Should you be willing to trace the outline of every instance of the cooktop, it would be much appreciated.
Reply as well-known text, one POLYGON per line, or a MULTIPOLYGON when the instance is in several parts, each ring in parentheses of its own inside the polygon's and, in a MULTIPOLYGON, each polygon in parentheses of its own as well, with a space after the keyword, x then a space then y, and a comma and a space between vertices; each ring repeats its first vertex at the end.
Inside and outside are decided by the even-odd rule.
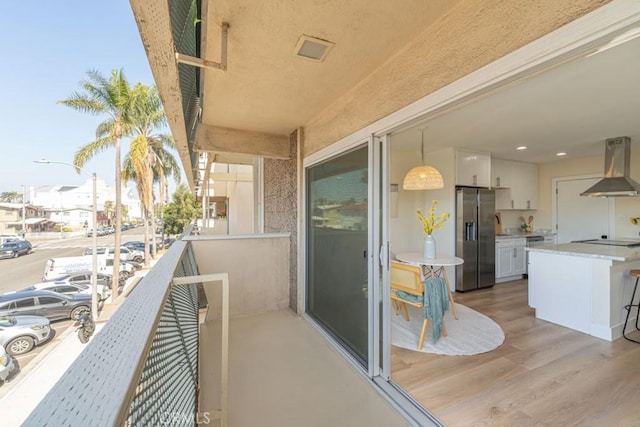
POLYGON ((592 239, 586 240, 575 241, 571 243, 579 243, 594 244, 614 246, 629 247, 636 247, 640 246, 640 241, 636 240, 620 240, 598 239, 592 239))

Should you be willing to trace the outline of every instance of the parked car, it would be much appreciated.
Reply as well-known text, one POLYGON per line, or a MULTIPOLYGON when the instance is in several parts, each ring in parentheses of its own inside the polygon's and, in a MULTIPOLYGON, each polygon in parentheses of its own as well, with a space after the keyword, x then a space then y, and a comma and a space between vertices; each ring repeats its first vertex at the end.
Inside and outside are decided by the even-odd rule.
MULTIPOLYGON (((145 245, 144 242, 138 241, 130 241, 123 243, 121 246, 138 251, 144 254, 145 249, 145 245)), ((152 253, 152 245, 153 244, 149 243, 149 252, 152 253)), ((157 246, 160 247, 160 245, 157 246)))
MULTIPOLYGON (((14 292, 22 292, 38 290, 47 290, 67 295, 72 295, 80 293, 83 294, 92 295, 92 289, 90 284, 73 283, 55 280, 55 281, 43 282, 31 285, 14 292)), ((97 295, 100 300, 106 300, 110 295, 110 287, 103 285, 97 285, 97 295)), ((15 293, 13 292, 8 292, 4 294, 15 293)))
POLYGON ((4 347, 0 346, 0 381, 4 381, 8 378, 11 373, 15 368, 15 364, 14 359, 5 351, 4 347))
POLYGON ((30 254, 32 251, 32 246, 30 242, 25 240, 14 240, 16 241, 5 242, 0 248, 0 258, 6 258, 17 257, 23 255, 30 254))
POLYGON ((51 331, 50 324, 50 320, 42 316, 21 315, 17 316, 0 316, 0 347, 6 350, 9 355, 20 355, 29 352, 34 346, 39 345, 49 339, 51 331))
MULTIPOLYGON (((133 249, 130 249, 124 246, 120 246, 120 259, 124 261, 129 261, 142 262, 144 259, 144 253, 133 249)), ((107 258, 113 258, 115 254, 115 248, 99 247, 97 250, 98 255, 106 255, 107 258)), ((92 248, 86 248, 83 253, 84 256, 92 255, 93 251, 92 248)))
MULTIPOLYGON (((136 268, 130 263, 126 261, 121 261, 119 264, 119 277, 123 277, 125 280, 134 275, 136 268)), ((114 259, 105 259, 105 270, 113 272, 113 267, 114 259)))
MULTIPOLYGON (((56 278, 49 281, 64 282, 68 282, 76 284, 82 284, 91 285, 92 270, 83 270, 75 272, 56 277, 56 278)), ((98 272, 97 275, 97 285, 110 287, 112 282, 112 277, 110 274, 98 272)))
POLYGON ((50 320, 73 319, 77 318, 80 314, 86 311, 90 311, 91 303, 91 295, 83 294, 65 295, 50 291, 44 290, 32 290, 34 291, 17 292, 0 296, 0 316, 30 315, 43 316, 50 320))
POLYGON ((17 236, 14 235, 2 234, 0 236, 0 245, 3 245, 8 242, 12 242, 20 240, 17 236))

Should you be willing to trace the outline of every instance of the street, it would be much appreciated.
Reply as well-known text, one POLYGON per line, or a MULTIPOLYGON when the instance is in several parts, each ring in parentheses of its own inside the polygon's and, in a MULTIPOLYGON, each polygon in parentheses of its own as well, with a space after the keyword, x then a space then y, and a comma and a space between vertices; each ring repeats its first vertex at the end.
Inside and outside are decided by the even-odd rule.
MULTIPOLYGON (((54 257, 81 256, 84 249, 92 246, 92 238, 83 236, 65 239, 41 241, 31 241, 34 249, 31 254, 13 258, 0 260, 0 294, 20 289, 32 284, 41 282, 44 268, 47 259, 54 257)), ((51 338, 45 343, 35 348, 28 353, 15 357, 18 367, 11 376, 10 381, 14 381, 27 364, 46 348, 56 344, 64 332, 73 322, 69 320, 51 322, 51 338)), ((133 229, 122 232, 122 242, 134 240, 143 240, 140 229, 133 229)), ((115 236, 111 235, 98 237, 98 246, 113 246, 115 236)), ((0 390, 0 396, 2 396, 2 390, 0 390)))

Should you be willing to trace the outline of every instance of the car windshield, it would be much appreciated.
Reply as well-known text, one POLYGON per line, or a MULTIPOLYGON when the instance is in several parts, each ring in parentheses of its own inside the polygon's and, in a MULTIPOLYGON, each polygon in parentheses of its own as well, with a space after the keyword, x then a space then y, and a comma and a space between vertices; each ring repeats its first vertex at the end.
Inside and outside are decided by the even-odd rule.
POLYGON ((0 326, 5 327, 9 327, 15 325, 17 321, 16 321, 15 317, 9 316, 1 316, 0 319, 0 326))

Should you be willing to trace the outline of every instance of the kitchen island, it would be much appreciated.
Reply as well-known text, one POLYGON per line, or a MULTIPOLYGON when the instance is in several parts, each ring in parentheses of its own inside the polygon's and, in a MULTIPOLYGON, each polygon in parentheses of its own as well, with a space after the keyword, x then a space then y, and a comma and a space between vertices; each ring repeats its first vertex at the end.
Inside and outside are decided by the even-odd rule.
POLYGON ((536 310, 536 317, 551 322, 610 341, 621 337, 626 311, 623 306, 629 303, 634 281, 628 274, 630 269, 640 269, 640 248, 633 248, 580 243, 528 247, 529 305, 536 310))

